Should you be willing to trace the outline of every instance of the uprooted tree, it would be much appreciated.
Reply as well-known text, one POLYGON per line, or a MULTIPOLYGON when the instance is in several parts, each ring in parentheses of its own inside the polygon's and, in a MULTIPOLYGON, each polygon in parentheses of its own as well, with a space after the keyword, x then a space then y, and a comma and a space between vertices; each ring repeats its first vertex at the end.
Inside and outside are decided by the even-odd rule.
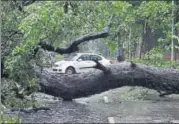
MULTIPOLYGON (((93 67, 90 67, 95 69, 91 72, 82 74, 65 75, 61 75, 46 71, 45 70, 41 71, 36 68, 36 73, 39 78, 40 79, 38 83, 40 86, 40 91, 55 96, 61 97, 67 100, 72 100, 70 99, 76 98, 83 97, 98 93, 119 87, 126 86, 142 86, 148 88, 157 90, 162 95, 160 96, 175 93, 179 93, 179 70, 173 69, 161 69, 147 66, 139 64, 129 63, 125 62, 120 64, 112 65, 106 68, 97 61, 93 61, 97 64, 93 67)), ((34 55, 41 48, 48 51, 52 51, 61 54, 67 54, 72 53, 78 51, 78 45, 84 42, 100 38, 107 38, 110 34, 111 21, 113 16, 112 15, 107 26, 102 32, 91 33, 76 39, 72 43, 69 47, 65 48, 55 48, 48 44, 41 42, 37 45, 39 46, 34 49, 34 55)), ((1 74, 3 73, 3 66, 1 68, 1 74)), ((3 64, 1 60, 2 66, 3 64)))
POLYGON ((113 65, 109 66, 107 70, 101 69, 98 70, 94 69, 94 71, 87 73, 82 74, 64 75, 60 75, 46 71, 44 71, 39 75, 40 79, 39 83, 41 87, 41 91, 54 96, 61 97, 67 100, 70 100, 74 98, 85 97, 94 94, 100 93, 107 90, 116 88, 124 86, 142 86, 151 89, 157 90, 161 95, 165 95, 175 93, 179 93, 179 70, 174 70, 160 69, 139 64, 136 64, 125 62, 124 63, 118 64, 113 65))
MULTIPOLYGON (((93 61, 97 64, 93 67, 90 67, 95 69, 88 73, 68 75, 61 75, 47 71, 43 70, 44 71, 39 71, 39 69, 36 69, 37 76, 40 78, 39 84, 41 88, 40 91, 54 96, 61 97, 66 100, 70 100, 74 98, 85 97, 94 94, 100 93, 107 90, 116 88, 124 86, 140 86, 145 87, 151 89, 157 90, 160 94, 162 96, 174 93, 179 93, 179 70, 175 69, 162 69, 151 67, 144 65, 140 64, 136 64, 132 62, 124 62, 119 64, 115 64, 108 67, 105 67, 97 61, 93 61)), ((78 45, 83 42, 100 38, 104 38, 108 36, 110 32, 111 22, 113 16, 112 15, 107 26, 102 32, 92 33, 81 37, 73 41, 71 45, 67 48, 54 48, 50 45, 42 43, 37 44, 43 49, 61 54, 70 53, 78 51, 78 45)), ((39 48, 38 46, 34 51, 37 52, 39 48)))

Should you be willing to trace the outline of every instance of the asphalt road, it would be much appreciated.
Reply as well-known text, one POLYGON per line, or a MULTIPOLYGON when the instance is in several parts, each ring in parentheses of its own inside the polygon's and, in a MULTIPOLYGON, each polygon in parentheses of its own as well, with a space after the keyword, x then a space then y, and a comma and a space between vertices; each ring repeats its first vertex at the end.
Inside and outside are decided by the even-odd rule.
POLYGON ((148 96, 146 100, 137 101, 131 100, 125 100, 121 98, 120 94, 121 94, 127 89, 125 88, 120 88, 109 91, 103 93, 91 96, 92 97, 76 99, 71 102, 63 101, 64 102, 59 102, 52 104, 50 104, 51 108, 51 110, 45 111, 39 111, 35 113, 24 113, 22 112, 19 114, 22 119, 23 117, 23 122, 28 123, 105 123, 109 122, 109 117, 112 117, 116 124, 117 123, 161 123, 161 122, 165 123, 174 122, 178 122, 179 124, 179 97, 168 98, 159 98, 156 94, 152 94, 148 96), (105 103, 104 98, 105 97, 109 98, 108 99, 108 103, 105 103))
POLYGON ((105 121, 108 117, 113 117, 114 121, 117 123, 156 123, 154 122, 160 123, 164 123, 175 122, 179 123, 179 98, 178 96, 172 95, 172 97, 161 98, 156 94, 157 93, 152 91, 144 100, 136 101, 138 100, 126 100, 122 99, 120 94, 124 93, 128 88, 119 88, 109 91, 103 93, 98 95, 95 95, 89 98, 84 99, 84 98, 75 100, 78 102, 83 103, 87 105, 92 109, 96 111, 101 114, 105 121), (109 102, 105 104, 104 97, 107 97, 109 102))

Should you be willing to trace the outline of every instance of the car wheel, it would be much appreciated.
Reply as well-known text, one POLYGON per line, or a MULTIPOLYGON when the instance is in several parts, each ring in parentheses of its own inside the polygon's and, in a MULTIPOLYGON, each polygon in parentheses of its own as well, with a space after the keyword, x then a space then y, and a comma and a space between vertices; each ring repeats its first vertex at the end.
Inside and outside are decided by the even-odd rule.
POLYGON ((72 74, 76 73, 74 68, 72 67, 68 67, 65 72, 67 74, 72 74))

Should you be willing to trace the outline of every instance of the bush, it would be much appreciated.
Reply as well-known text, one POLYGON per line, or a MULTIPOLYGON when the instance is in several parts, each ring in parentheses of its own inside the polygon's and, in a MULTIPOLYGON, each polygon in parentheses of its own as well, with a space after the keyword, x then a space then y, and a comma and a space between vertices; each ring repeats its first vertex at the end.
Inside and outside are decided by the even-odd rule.
POLYGON ((13 123, 17 124, 22 123, 22 120, 17 116, 8 117, 8 115, 3 113, 1 110, 1 124, 6 124, 13 123))
POLYGON ((134 87, 132 88, 131 88, 127 91, 122 94, 121 93, 121 98, 128 100, 143 100, 147 98, 149 89, 141 87, 134 87))
POLYGON ((150 65, 163 68, 169 68, 174 67, 179 69, 179 63, 176 61, 164 60, 163 58, 163 54, 166 52, 165 49, 164 50, 162 46, 157 46, 155 47, 147 53, 145 55, 143 59, 134 59, 132 60, 136 63, 140 63, 148 65, 150 65))
POLYGON ((22 120, 18 117, 20 116, 14 116, 16 115, 10 116, 4 112, 5 109, 2 105, 1 103, 1 116, 0 123, 3 124, 15 123, 16 124, 22 123, 22 120))
POLYGON ((178 61, 172 61, 164 60, 160 59, 162 60, 158 59, 133 59, 133 62, 138 63, 146 64, 147 65, 151 65, 156 67, 167 68, 175 67, 175 68, 179 69, 179 63, 176 62, 178 61))
MULTIPOLYGON (((18 87, 14 84, 18 84, 14 81, 9 79, 6 79, 2 78, 1 81, 1 99, 2 97, 1 102, 8 108, 26 108, 34 106, 34 105, 39 106, 37 102, 32 100, 17 98, 17 93, 16 93, 18 90, 17 91, 13 89, 15 89, 18 87)), ((24 95, 23 93, 22 91, 22 95, 24 95)))

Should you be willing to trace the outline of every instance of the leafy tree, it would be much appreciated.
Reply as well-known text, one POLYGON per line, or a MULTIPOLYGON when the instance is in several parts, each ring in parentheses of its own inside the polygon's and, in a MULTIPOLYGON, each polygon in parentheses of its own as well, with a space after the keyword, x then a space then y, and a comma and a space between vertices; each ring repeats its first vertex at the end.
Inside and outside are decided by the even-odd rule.
MULTIPOLYGON (((109 47, 111 51, 115 51, 119 47, 124 47, 127 55, 131 58, 133 56, 140 56, 141 52, 146 53, 153 53, 158 52, 161 56, 165 50, 171 50, 169 45, 171 37, 171 15, 172 7, 171 2, 163 1, 138 1, 140 2, 132 1, 37 1, 27 6, 22 7, 23 11, 19 10, 20 0, 16 3, 12 1, 2 1, 2 40, 1 44, 3 56, 5 59, 6 68, 11 78, 18 82, 24 87, 32 87, 37 80, 32 68, 36 64, 44 66, 45 58, 36 56, 43 53, 43 51, 35 56, 34 55, 34 50, 38 45, 41 42, 49 44, 56 48, 57 47, 67 47, 71 42, 71 40, 81 35, 96 31, 96 32, 102 30, 106 26, 108 18, 113 14, 115 15, 113 22, 113 26, 111 29, 111 34, 109 38, 104 39, 105 44, 109 47), (135 54, 139 53, 139 55, 135 54)), ((178 30, 178 23, 176 19, 176 30, 178 30)), ((176 5, 174 10, 178 10, 176 5)))

